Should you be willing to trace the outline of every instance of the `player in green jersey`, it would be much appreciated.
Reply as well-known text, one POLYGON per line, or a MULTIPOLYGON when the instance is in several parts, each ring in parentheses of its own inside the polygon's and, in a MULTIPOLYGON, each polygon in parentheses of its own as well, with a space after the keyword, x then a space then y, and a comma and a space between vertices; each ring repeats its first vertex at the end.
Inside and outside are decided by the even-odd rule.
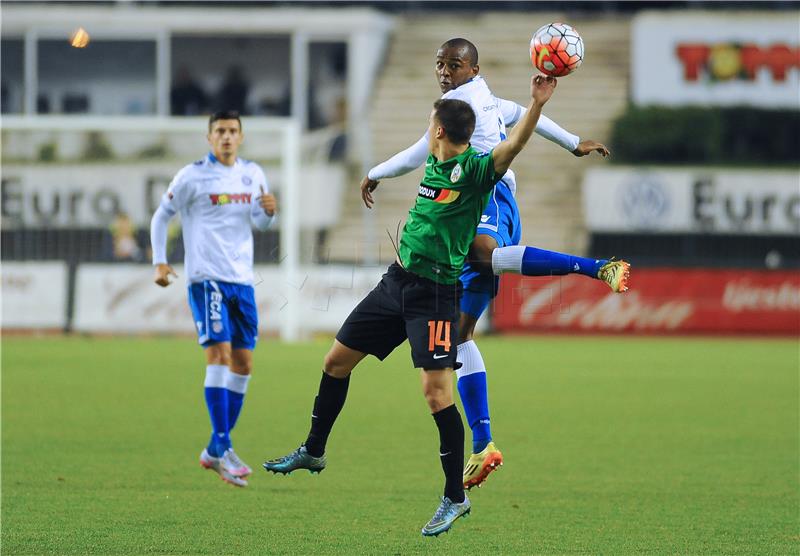
MULTIPOLYGON (((555 90, 556 78, 536 76, 531 79, 531 100, 528 110, 505 140, 488 153, 479 153, 468 144, 475 125, 475 114, 468 103, 453 99, 436 100, 429 122, 430 152, 415 204, 410 211, 399 245, 397 261, 391 265, 377 286, 362 300, 345 321, 325 359, 322 377, 313 408, 310 432, 305 442, 289 455, 265 462, 265 469, 277 473, 289 473, 297 468, 319 473, 326 465, 325 446, 334 423, 345 402, 351 372, 369 353, 382 360, 405 340, 409 339, 414 367, 421 368, 423 392, 439 432, 441 464, 445 475, 444 495, 433 517, 422 529, 422 535, 434 536, 448 530, 456 519, 470 512, 470 503, 464 492, 462 481, 464 430, 460 414, 453 400, 452 371, 456 365, 460 287, 459 277, 482 212, 492 189, 530 138, 543 106, 555 90)), ((371 190, 362 188, 363 201, 370 207, 373 203, 371 190)))

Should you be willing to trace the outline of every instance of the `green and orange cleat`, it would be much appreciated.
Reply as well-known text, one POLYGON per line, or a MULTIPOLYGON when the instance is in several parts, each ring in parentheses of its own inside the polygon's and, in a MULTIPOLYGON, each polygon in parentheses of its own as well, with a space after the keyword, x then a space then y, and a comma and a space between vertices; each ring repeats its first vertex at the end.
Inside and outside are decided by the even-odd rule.
POLYGON ((464 488, 468 490, 476 486, 479 488, 492 472, 498 469, 503 465, 503 460, 502 453, 498 450, 493 442, 489 442, 485 448, 481 452, 471 455, 465 467, 463 474, 463 482, 464 488))
POLYGON ((625 261, 610 260, 599 269, 597 274, 597 278, 607 283, 613 292, 620 293, 627 291, 629 287, 630 269, 630 264, 625 261))

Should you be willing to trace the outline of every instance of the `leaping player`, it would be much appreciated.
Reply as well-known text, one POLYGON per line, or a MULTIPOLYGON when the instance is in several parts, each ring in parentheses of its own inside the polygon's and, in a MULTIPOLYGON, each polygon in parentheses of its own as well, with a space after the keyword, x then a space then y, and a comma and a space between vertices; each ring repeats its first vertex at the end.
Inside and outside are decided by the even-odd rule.
POLYGON ((208 139, 212 151, 207 156, 181 169, 172 181, 151 221, 151 237, 156 284, 166 288, 177 275, 166 260, 167 224, 175 214, 180 213, 185 251, 185 271, 188 284, 188 299, 197 330, 198 341, 204 348, 206 357, 205 398, 212 426, 211 440, 200 456, 200 465, 217 472, 224 481, 243 488, 253 470, 241 460, 233 449, 230 434, 240 415, 252 368, 252 352, 256 344, 258 323, 253 284, 253 225, 262 232, 271 225, 277 210, 276 198, 269 194, 266 177, 258 164, 236 157, 243 140, 241 121, 237 112, 216 112, 210 117, 208 139))
MULTIPOLYGON (((457 384, 473 439, 473 452, 464 469, 463 478, 465 489, 479 486, 502 462, 502 455, 493 442, 490 425, 486 369, 482 356, 473 338, 474 329, 479 318, 498 291, 500 273, 510 272, 531 276, 546 276, 576 273, 606 282, 614 292, 626 292, 630 266, 627 262, 588 258, 519 245, 521 230, 519 211, 514 197, 516 186, 514 172, 509 169, 495 187, 481 219, 460 279, 464 289, 460 305, 458 361, 462 366, 457 371, 457 384)), ((506 125, 514 126, 526 112, 526 108, 514 102, 495 97, 479 73, 477 49, 469 40, 456 38, 444 43, 436 53, 435 73, 444 99, 459 99, 471 104, 477 119, 470 143, 478 151, 490 151, 506 138, 506 125)), ((371 193, 382 179, 404 175, 421 166, 427 160, 429 139, 427 133, 415 144, 371 169, 361 183, 362 196, 367 207, 371 206, 371 193)), ((610 152, 603 144, 590 140, 582 141, 541 114, 535 132, 581 157, 596 151, 605 158, 610 152)))

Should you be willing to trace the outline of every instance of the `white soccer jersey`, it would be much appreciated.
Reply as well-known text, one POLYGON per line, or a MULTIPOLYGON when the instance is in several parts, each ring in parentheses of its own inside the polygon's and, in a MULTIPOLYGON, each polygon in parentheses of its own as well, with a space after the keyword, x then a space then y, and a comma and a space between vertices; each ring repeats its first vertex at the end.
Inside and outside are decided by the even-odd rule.
MULTIPOLYGON (((527 110, 514 102, 495 97, 482 77, 476 76, 466 83, 443 94, 441 98, 462 100, 470 104, 476 116, 476 126, 470 141, 471 145, 479 151, 490 151, 506 137, 506 125, 514 125, 527 110)), ((399 176, 412 171, 424 163, 429 153, 429 143, 427 132, 419 141, 410 147, 371 169, 368 173, 369 179, 378 180, 399 176)), ((558 144, 569 151, 573 151, 579 143, 579 138, 563 129, 544 115, 540 115, 535 129, 536 133, 558 144)), ((516 191, 515 175, 512 170, 508 170, 502 181, 506 183, 512 192, 516 191)))
MULTIPOLYGON (((185 271, 187 280, 191 283, 209 280, 251 285, 253 281, 253 245, 252 224, 262 230, 267 228, 272 220, 259 205, 257 199, 263 190, 268 193, 267 180, 262 170, 256 163, 239 159, 230 167, 218 162, 212 153, 204 158, 186 166, 177 173, 161 200, 161 208, 170 216, 180 213, 185 254, 185 271)), ((166 257, 154 240, 154 264, 166 263, 166 257)))
MULTIPOLYGON (((491 150, 507 137, 506 125, 498 106, 498 102, 492 93, 482 76, 477 76, 453 90, 448 91, 442 95, 442 99, 454 99, 461 100, 470 104, 476 116, 475 129, 470 139, 471 146, 480 152, 486 152, 491 150)), ((512 192, 516 192, 516 182, 513 170, 509 169, 501 180, 506 183, 512 192)))
POLYGON ((478 151, 486 152, 492 149, 506 137, 506 128, 504 120, 498 108, 498 103, 482 76, 476 76, 469 81, 454 89, 444 93, 441 98, 461 100, 471 105, 476 117, 476 125, 470 140, 471 145, 478 151))

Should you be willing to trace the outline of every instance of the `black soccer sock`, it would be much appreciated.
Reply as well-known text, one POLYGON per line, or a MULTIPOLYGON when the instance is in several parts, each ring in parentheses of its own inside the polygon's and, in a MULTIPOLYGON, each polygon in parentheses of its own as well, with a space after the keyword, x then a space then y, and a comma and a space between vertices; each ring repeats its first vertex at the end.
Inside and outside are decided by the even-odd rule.
POLYGON ((455 404, 433 414, 440 436, 440 457, 443 470, 446 478, 444 495, 452 501, 458 503, 463 502, 465 498, 463 486, 462 474, 464 463, 464 444, 465 432, 460 414, 455 404))
POLYGON ((349 384, 350 376, 342 379, 332 377, 323 372, 318 394, 315 399, 312 415, 311 428, 305 444, 308 453, 314 457, 321 457, 324 453, 327 440, 335 421, 345 402, 349 384))

